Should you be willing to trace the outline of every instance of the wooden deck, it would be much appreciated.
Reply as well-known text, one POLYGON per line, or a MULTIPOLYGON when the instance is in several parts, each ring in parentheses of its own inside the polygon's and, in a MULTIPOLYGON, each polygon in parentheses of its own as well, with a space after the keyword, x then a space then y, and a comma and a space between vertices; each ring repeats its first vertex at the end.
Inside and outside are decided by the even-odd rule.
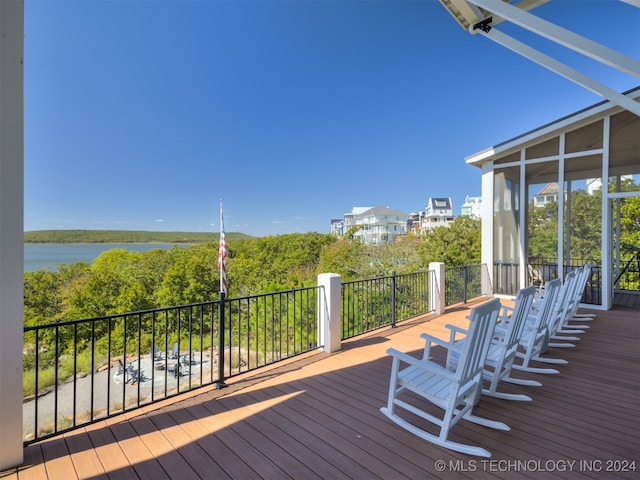
POLYGON ((530 394, 533 402, 516 402, 483 397, 474 413, 508 423, 512 431, 502 433, 463 421, 452 428, 451 439, 484 446, 493 453, 492 459, 482 459, 452 452, 423 441, 390 422, 378 409, 386 403, 390 365, 386 350, 390 346, 412 353, 422 348, 419 333, 426 331, 442 336, 445 323, 464 325, 467 308, 450 311, 447 315, 410 320, 393 329, 386 329, 344 343, 341 351, 334 354, 314 353, 228 381, 229 388, 201 390, 28 446, 23 467, 0 473, 2 479, 151 479, 330 479, 529 478, 638 478, 640 466, 640 359, 639 350, 640 311, 629 309, 597 313, 597 318, 574 349, 554 349, 550 354, 567 359, 570 363, 559 366, 560 375, 520 374, 543 381, 543 387, 504 386, 505 390, 530 394))
POLYGON ((618 309, 630 309, 640 311, 640 292, 619 291, 614 294, 613 303, 614 307, 618 309))

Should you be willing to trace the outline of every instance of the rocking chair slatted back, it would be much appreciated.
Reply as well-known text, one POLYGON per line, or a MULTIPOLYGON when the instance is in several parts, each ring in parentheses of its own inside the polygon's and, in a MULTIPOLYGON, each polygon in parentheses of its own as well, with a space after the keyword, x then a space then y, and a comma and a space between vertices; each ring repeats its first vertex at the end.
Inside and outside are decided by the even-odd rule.
POLYGON ((531 286, 521 289, 517 292, 512 315, 507 321, 510 325, 506 331, 507 333, 502 339, 502 343, 509 349, 516 348, 522 335, 522 332, 534 298, 536 287, 532 285, 531 286))
POLYGON ((500 305, 499 299, 495 299, 482 305, 475 307, 465 341, 456 372, 458 378, 461 385, 465 385, 468 382, 479 381, 487 355, 493 331, 495 327, 500 305), (496 302, 499 307, 496 309, 496 302))

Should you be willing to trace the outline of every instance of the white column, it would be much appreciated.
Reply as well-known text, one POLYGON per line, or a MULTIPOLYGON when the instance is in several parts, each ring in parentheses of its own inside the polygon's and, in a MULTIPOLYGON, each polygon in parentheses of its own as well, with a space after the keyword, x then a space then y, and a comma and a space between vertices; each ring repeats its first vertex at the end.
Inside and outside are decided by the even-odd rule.
POLYGON ((528 214, 528 207, 527 194, 528 190, 526 184, 526 149, 522 148, 520 154, 519 200, 518 236, 519 246, 519 267, 518 290, 527 286, 528 266, 528 226, 527 222, 528 214))
POLYGON ((23 298, 23 137, 23 65, 24 9, 22 0, 0 0, 0 297, 0 471, 21 464, 23 460, 22 395, 23 298))
POLYGON ((340 303, 341 295, 341 279, 340 275, 331 273, 323 273, 318 276, 319 295, 318 302, 319 316, 318 335, 318 344, 322 347, 325 352, 330 353, 341 350, 341 307, 340 303))
POLYGON ((610 196, 608 193, 609 173, 610 131, 610 116, 605 116, 603 124, 603 146, 601 179, 602 187, 601 212, 601 261, 602 269, 601 284, 601 289, 602 309, 608 310, 612 307, 613 294, 612 261, 613 263, 612 254, 611 236, 612 228, 612 215, 610 205, 610 196))
POLYGON ((559 138, 559 151, 558 174, 558 210, 557 233, 558 237, 557 244, 557 258, 558 268, 557 272, 558 278, 564 280, 565 271, 564 270, 564 265, 565 239, 566 233, 564 228, 566 215, 565 206, 566 203, 564 195, 565 189, 565 133, 563 132, 559 138))
POLYGON ((429 288, 430 300, 430 304, 435 314, 444 314, 446 304, 445 291, 445 264, 442 262, 431 262, 429 265, 429 271, 433 271, 435 273, 430 276, 430 284, 429 288))
POLYGON ((489 161, 482 164, 482 169, 481 188, 482 196, 481 233, 481 262, 487 265, 487 272, 492 285, 495 285, 494 274, 494 179, 493 161, 489 161))

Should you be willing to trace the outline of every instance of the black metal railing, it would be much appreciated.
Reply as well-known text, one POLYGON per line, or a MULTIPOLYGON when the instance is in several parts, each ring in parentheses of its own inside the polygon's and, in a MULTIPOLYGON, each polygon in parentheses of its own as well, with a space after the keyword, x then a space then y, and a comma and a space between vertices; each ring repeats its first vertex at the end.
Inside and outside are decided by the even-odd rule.
MULTIPOLYGON (((512 262, 494 262, 494 294, 515 295, 520 287, 519 282, 519 264, 512 262)), ((559 271, 558 263, 554 259, 536 258, 535 260, 531 259, 527 267, 527 276, 526 281, 527 285, 541 285, 558 277, 559 271)), ((600 266, 592 264, 591 274, 587 281, 581 302, 585 304, 600 305, 602 301, 602 274, 600 266)), ((573 270, 589 262, 585 260, 574 258, 564 263, 562 270, 564 276, 573 270)))
POLYGON ((504 295, 515 295, 519 288, 519 264, 511 262, 494 262, 493 288, 495 294, 504 295))
POLYGON ((485 293, 482 290, 483 265, 480 264, 476 265, 466 265, 459 267, 450 267, 445 269, 445 305, 448 306, 460 303, 466 303, 469 299, 478 297, 485 293))
POLYGON ((425 271, 409 274, 398 275, 394 273, 390 276, 341 283, 341 320, 342 330, 341 339, 346 339, 386 326, 394 326, 398 322, 433 310, 429 305, 429 287, 431 276, 434 272, 425 271))
POLYGON ((223 347, 226 353, 223 359, 225 368, 221 370, 221 381, 236 374, 254 369, 318 348, 318 287, 305 288, 225 300, 224 304, 225 310, 224 317, 225 333, 223 347))
POLYGON ((640 291, 640 247, 628 244, 624 244, 621 251, 620 266, 619 272, 615 279, 614 285, 616 289, 627 291, 640 291))
MULTIPOLYGON (((319 299, 321 287, 316 286, 266 294, 227 299, 222 296, 215 301, 36 326, 24 327, 24 416, 24 443, 27 444, 213 383, 222 389, 226 379, 318 348, 319 299)), ((435 272, 421 272, 342 283, 341 288, 341 303, 342 340, 432 311, 430 292, 435 272)), ((445 273, 448 304, 461 302, 481 294, 480 281, 482 265, 448 269, 445 273)))
MULTIPOLYGON (((581 301, 582 304, 602 305, 602 272, 601 267, 585 259, 572 258, 565 261, 562 267, 563 278, 572 271, 588 263, 591 264, 591 273, 587 280, 581 301)), ((527 278, 528 284, 542 284, 559 277, 559 267, 556 259, 539 258, 531 259, 528 267, 527 278)))
POLYGON ((159 309, 24 328, 25 345, 23 390, 24 394, 24 442, 29 443, 203 386, 217 383, 223 387, 225 379, 317 348, 317 309, 318 286, 294 290, 159 309))

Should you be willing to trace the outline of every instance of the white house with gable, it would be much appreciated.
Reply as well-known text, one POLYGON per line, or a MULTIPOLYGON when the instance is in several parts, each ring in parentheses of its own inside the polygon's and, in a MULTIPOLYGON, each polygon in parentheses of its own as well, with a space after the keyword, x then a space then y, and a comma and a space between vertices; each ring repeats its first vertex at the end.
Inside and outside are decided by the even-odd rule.
POLYGON ((425 214, 422 220, 422 231, 427 231, 442 226, 449 226, 449 223, 454 220, 452 201, 450 197, 446 198, 429 198, 425 211, 425 214))
POLYGON ((351 213, 345 214, 344 219, 344 229, 345 233, 354 227, 359 227, 354 232, 354 238, 359 240, 366 245, 378 245, 394 242, 397 237, 406 235, 407 221, 407 214, 401 211, 382 206, 376 207, 354 207, 351 213))

